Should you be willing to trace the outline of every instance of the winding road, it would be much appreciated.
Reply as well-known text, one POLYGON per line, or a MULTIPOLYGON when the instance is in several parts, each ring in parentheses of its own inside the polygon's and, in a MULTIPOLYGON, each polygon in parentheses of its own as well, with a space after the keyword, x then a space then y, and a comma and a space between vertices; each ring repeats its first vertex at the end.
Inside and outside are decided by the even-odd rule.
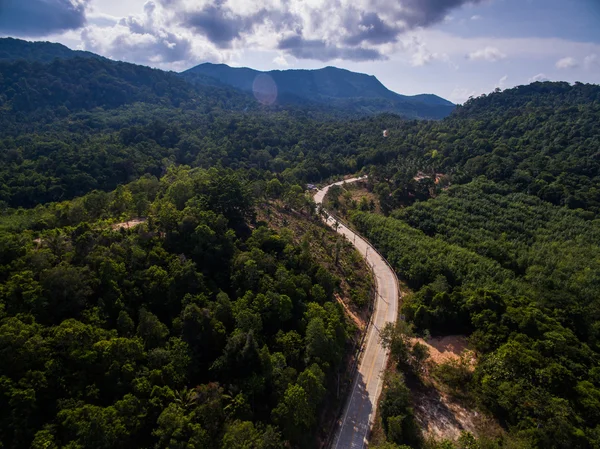
MULTIPOLYGON (((366 448, 368 436, 374 420, 377 402, 381 393, 383 377, 388 357, 388 351, 382 347, 379 337, 379 329, 383 328, 387 322, 395 322, 398 314, 399 300, 398 280, 394 272, 382 256, 364 239, 340 223, 337 228, 337 232, 345 236, 365 258, 368 264, 372 267, 376 283, 376 298, 374 310, 363 346, 356 374, 353 383, 351 393, 347 400, 344 410, 336 428, 336 433, 331 447, 335 449, 366 448)), ((314 198, 317 205, 321 205, 326 194, 331 186, 354 182, 364 179, 364 177, 344 180, 327 186, 315 193, 314 198)), ((327 214, 326 223, 335 229, 335 219, 327 214)))

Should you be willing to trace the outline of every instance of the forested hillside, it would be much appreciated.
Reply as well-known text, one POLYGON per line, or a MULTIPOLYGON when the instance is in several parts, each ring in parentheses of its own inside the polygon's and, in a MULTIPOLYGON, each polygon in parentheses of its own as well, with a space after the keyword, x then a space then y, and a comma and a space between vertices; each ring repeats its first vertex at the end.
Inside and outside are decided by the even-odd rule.
MULTIPOLYGON (((360 258, 347 249, 334 261, 314 254, 334 254, 328 245, 345 245, 331 241, 317 223, 302 192, 270 183, 269 196, 252 194, 254 182, 232 171, 171 169, 161 180, 149 176, 106 195, 96 191, 78 200, 31 211, 28 221, 4 216, 0 245, 0 385, 0 439, 6 448, 86 447, 103 448, 133 447, 280 448, 291 442, 294 446, 313 447, 326 403, 333 401, 338 368, 353 336, 340 305, 333 298, 342 282, 332 267, 360 264, 360 258), (281 197, 301 210, 305 235, 270 229, 267 223, 254 221, 254 202, 281 197), (110 224, 117 216, 123 219, 142 213, 147 218, 137 227, 110 224)), ((343 275, 348 287, 364 294, 365 279, 354 279, 351 271, 343 275)))
POLYGON ((48 64, 27 61, 7 62, 0 62, 0 99, 5 107, 3 113, 32 113, 42 110, 46 114, 52 111, 60 117, 72 112, 97 108, 111 109, 127 104, 138 102, 153 104, 158 103, 173 107, 185 106, 204 109, 218 105, 241 108, 251 104, 245 95, 225 87, 211 89, 192 86, 175 74, 132 64, 99 59, 78 57, 70 60, 57 59, 48 64))
POLYGON ((87 58, 104 59, 104 58, 91 52, 76 50, 72 50, 62 44, 47 42, 33 42, 7 37, 9 38, 0 38, 0 61, 8 61, 25 60, 31 62, 37 62, 48 63, 57 59, 87 58))
POLYGON ((353 222, 387 257, 399 274, 415 292, 403 305, 403 312, 419 332, 428 331, 434 335, 467 334, 474 349, 480 354, 480 360, 470 382, 461 386, 472 392, 481 406, 493 412, 525 447, 591 448, 599 445, 596 411, 599 407, 600 387, 597 370, 600 347, 598 328, 600 317, 600 248, 599 244, 600 223, 581 212, 568 211, 522 194, 511 194, 489 182, 454 187, 437 198, 396 212, 393 219, 360 212, 353 215, 353 222))
POLYGON ((600 209, 600 86, 592 85, 545 82, 522 86, 474 99, 461 106, 446 120, 439 122, 393 124, 388 141, 379 147, 380 158, 388 163, 380 174, 383 178, 396 180, 389 185, 392 191, 407 185, 419 169, 453 174, 454 182, 465 182, 478 176, 483 175, 516 191, 532 194, 555 205, 587 209, 597 213, 600 209), (409 154, 420 161, 407 168, 406 158, 409 154), (398 156, 397 162, 389 163, 398 156))
MULTIPOLYGON (((484 411, 490 411, 508 431, 507 436, 466 446, 459 442, 457 447, 596 448, 599 444, 600 381, 597 370, 600 354, 600 233, 598 179, 600 142, 598 86, 560 83, 537 83, 471 100, 448 119, 439 123, 406 123, 391 129, 389 138, 376 150, 379 160, 387 162, 371 167, 368 188, 377 205, 342 190, 329 199, 331 206, 350 216, 355 226, 388 258, 402 280, 414 291, 403 303, 402 312, 419 335, 467 335, 472 349, 479 355, 474 373, 458 364, 448 364, 433 372, 447 387, 484 411), (388 217, 368 212, 381 209, 388 217)), ((384 423, 389 441, 399 444, 412 442, 414 437, 398 435, 391 423, 384 423)), ((410 403, 404 399, 404 410, 411 416, 410 403)), ((388 419, 400 419, 392 413, 388 419)))

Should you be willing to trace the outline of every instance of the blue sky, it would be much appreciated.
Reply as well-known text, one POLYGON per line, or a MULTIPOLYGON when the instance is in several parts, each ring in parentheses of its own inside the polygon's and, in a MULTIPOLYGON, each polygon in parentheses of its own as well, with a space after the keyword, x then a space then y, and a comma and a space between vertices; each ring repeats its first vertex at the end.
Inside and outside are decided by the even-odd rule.
POLYGON ((72 48, 85 49, 113 58, 178 71, 208 61, 259 69, 316 68, 331 65, 375 75, 389 88, 403 94, 434 93, 456 102, 463 102, 470 96, 546 79, 600 83, 600 0, 230 0, 2 0, 0 7, 0 36, 60 42, 72 48))

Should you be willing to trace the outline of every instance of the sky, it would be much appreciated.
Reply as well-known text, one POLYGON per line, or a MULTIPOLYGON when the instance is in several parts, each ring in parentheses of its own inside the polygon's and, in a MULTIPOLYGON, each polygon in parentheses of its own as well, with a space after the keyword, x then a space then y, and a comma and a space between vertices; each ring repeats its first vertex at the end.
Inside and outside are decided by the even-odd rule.
POLYGON ((62 43, 70 48, 91 51, 107 57, 169 70, 181 71, 204 62, 223 63, 262 70, 302 68, 309 69, 333 66, 374 75, 391 90, 403 94, 433 93, 460 104, 472 96, 537 81, 549 80, 600 84, 600 0, 0 0, 0 36, 62 43))

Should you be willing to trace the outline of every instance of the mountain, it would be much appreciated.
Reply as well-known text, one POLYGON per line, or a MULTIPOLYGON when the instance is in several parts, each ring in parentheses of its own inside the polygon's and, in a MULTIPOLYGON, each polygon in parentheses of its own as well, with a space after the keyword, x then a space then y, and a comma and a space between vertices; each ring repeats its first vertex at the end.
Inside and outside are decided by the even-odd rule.
POLYGON ((94 59, 107 59, 96 54, 86 51, 72 50, 62 44, 47 42, 32 42, 11 38, 0 38, 0 61, 7 61, 26 60, 30 62, 36 62, 47 63, 52 62, 55 58, 62 59, 83 58, 94 59))
POLYGON ((260 74, 269 75, 277 86, 279 104, 309 102, 326 104, 345 109, 361 114, 370 114, 390 112, 413 118, 441 119, 449 115, 455 107, 451 102, 431 94, 424 94, 413 96, 400 95, 386 88, 375 76, 358 73, 333 67, 327 67, 316 70, 278 70, 263 72, 247 68, 236 68, 221 64, 204 63, 182 73, 183 77, 198 84, 215 85, 228 85, 247 92, 252 92, 254 82, 260 74))
POLYGON ((37 113, 42 121, 51 120, 54 112, 62 116, 69 112, 98 108, 111 109, 134 103, 159 104, 168 107, 185 107, 206 111, 216 108, 235 109, 240 110, 251 106, 257 102, 247 94, 227 86, 211 87, 193 85, 174 73, 128 63, 114 61, 103 58, 90 58, 54 59, 50 63, 32 62, 22 59, 15 61, 0 61, 0 103, 3 107, 0 111, 0 125, 15 119, 14 113, 37 113))

